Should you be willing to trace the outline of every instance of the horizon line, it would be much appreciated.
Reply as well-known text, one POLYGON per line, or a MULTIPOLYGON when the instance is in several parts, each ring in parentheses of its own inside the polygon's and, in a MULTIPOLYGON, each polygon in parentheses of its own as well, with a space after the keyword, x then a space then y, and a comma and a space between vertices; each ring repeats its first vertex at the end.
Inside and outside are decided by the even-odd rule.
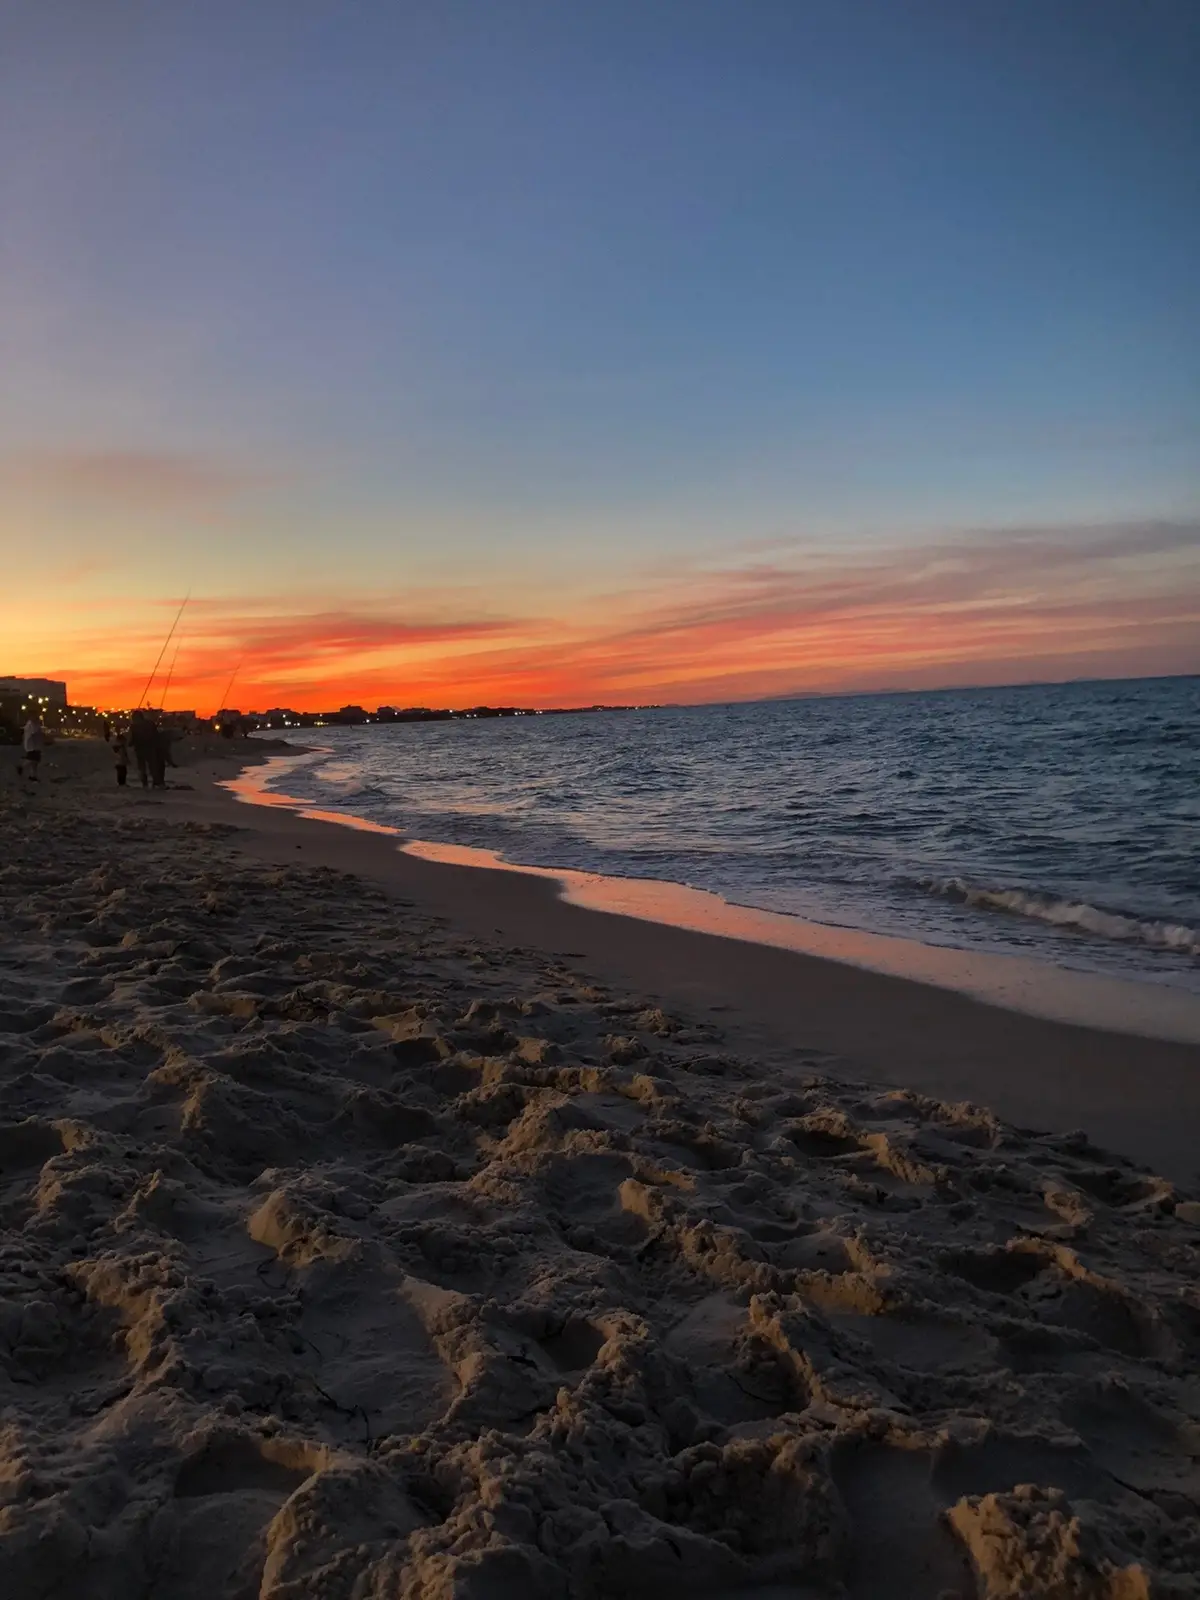
MULTIPOLYGON (((999 683, 962 683, 927 686, 883 686, 852 689, 798 689, 777 694, 707 700, 669 700, 634 702, 593 702, 586 704, 534 707, 512 702, 480 702, 459 706, 390 706, 390 702, 380 700, 373 709, 363 705, 357 705, 366 715, 376 715, 384 705, 398 711, 426 711, 431 713, 458 715, 474 710, 505 709, 543 715, 608 710, 700 709, 719 706, 772 704, 811 699, 850 699, 889 696, 995 692, 1014 689, 1069 686, 1075 684, 1113 684, 1200 679, 1200 668, 1193 671, 1094 676, 1085 674, 1059 678, 1016 679, 999 683)), ((220 706, 210 714, 193 713, 209 721, 227 709, 249 716, 266 716, 271 710, 291 711, 300 716, 336 715, 358 702, 348 701, 342 706, 330 706, 315 710, 301 710, 283 705, 259 711, 220 706)), ((41 673, 0 674, 0 679, 38 678, 66 683, 67 679, 52 679, 41 673)), ((93 706, 89 708, 107 714, 130 708, 93 706)))

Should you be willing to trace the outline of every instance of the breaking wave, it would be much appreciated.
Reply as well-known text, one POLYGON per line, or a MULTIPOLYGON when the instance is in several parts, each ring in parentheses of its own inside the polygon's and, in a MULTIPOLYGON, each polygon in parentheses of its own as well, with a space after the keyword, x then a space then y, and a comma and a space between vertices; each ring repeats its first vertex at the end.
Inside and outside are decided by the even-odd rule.
POLYGON ((1081 901, 1068 900, 1026 889, 997 889, 974 886, 958 878, 920 880, 920 887, 930 893, 960 905, 1035 919, 1041 922, 1104 939, 1140 944, 1146 947, 1200 957, 1200 929, 1181 923, 1144 919, 1097 907, 1081 901))

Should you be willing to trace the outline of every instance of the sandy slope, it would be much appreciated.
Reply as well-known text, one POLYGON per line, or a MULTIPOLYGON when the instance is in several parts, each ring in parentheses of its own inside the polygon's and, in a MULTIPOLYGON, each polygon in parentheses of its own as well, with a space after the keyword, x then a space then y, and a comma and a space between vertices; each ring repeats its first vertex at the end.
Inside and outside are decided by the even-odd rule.
POLYGON ((220 824, 174 825, 137 797, 117 815, 78 810, 60 795, 0 800, 0 1594, 75 1597, 404 1597, 867 1597, 1200 1595, 1200 1205, 1076 1137, 1017 1134, 983 1111, 825 1076, 817 1057, 766 1071, 713 1031, 588 984, 545 957, 461 938, 372 887, 324 870, 250 863, 220 824))

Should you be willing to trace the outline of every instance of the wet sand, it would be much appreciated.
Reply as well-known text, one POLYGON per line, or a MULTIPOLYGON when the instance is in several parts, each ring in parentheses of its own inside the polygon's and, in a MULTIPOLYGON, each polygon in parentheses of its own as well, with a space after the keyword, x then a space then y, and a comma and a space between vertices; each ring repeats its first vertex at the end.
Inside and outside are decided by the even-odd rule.
MULTIPOLYGON (((989 1105, 1007 1120, 1029 1128, 1086 1131, 1090 1138, 1183 1182, 1200 1182, 1200 1047, 1194 1039, 1147 1038, 1135 1028, 1157 999, 1149 985, 1126 985, 1139 991, 1128 1031, 1068 1024, 980 1001, 960 991, 746 939, 734 939, 581 907, 561 898, 555 880, 515 870, 460 866, 400 851, 392 836, 274 806, 240 805, 230 814, 226 791, 213 787, 189 801, 189 815, 233 820, 242 831, 239 847, 259 859, 283 863, 296 857, 358 874, 411 898, 474 935, 531 944, 604 981, 735 1028, 742 1041, 765 1060, 784 1060, 797 1049, 829 1055, 877 1081, 949 1099, 970 1099, 989 1105)), ((1196 1028, 1195 997, 1163 989, 1161 1007, 1180 1033, 1196 1028)), ((1119 990, 1123 987, 1085 978, 1080 991, 1089 997, 1097 986, 1119 990)), ((257 799, 253 783, 242 790, 257 799)))
POLYGON ((1195 1047, 1070 1028, 849 966, 563 905, 545 880, 418 861, 378 836, 237 803, 212 782, 235 771, 241 752, 200 745, 165 795, 117 794, 96 750, 58 751, 36 796, 0 775, 0 1593, 26 1597, 488 1600, 1010 1597, 1179 1597, 1200 1595, 1200 1204, 1180 1182, 1195 1047), (1149 1173, 1072 1132, 1021 1131, 990 1109, 1008 1098, 1039 1131, 1095 1123, 1180 1155, 1180 1173, 1149 1173), (1121 1126, 1120 1093, 1145 1113, 1121 1126))

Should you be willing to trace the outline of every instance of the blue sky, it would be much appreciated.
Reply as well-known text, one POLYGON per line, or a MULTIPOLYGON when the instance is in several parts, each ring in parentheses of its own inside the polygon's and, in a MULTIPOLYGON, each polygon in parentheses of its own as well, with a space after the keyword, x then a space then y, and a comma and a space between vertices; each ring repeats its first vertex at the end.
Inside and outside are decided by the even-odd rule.
POLYGON ((1200 500, 1200 8, 1192 3, 1029 0, 492 4, 3 0, 0 4, 0 494, 0 528, 45 532, 81 595, 220 593, 231 567, 259 584, 285 574, 298 595, 331 587, 351 609, 380 591, 424 594, 439 616, 486 603, 512 613, 514 588, 572 613, 637 586, 642 570, 712 568, 775 545, 848 557, 968 532, 1197 516, 1200 500))

